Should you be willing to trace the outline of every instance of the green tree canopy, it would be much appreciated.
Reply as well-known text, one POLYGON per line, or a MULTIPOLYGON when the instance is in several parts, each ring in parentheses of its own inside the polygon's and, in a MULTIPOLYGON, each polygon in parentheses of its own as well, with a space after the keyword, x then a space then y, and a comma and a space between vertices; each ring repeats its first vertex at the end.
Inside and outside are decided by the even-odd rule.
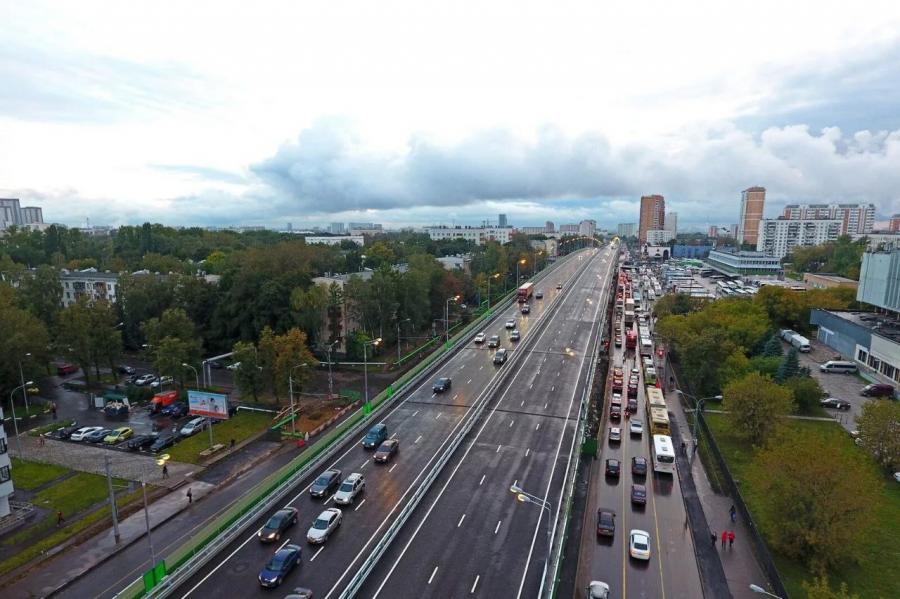
POLYGON ((727 418, 733 430, 759 447, 764 444, 781 423, 781 419, 793 411, 792 394, 790 390, 778 385, 769 379, 757 373, 751 373, 725 386, 723 393, 723 406, 727 413, 727 418))
POLYGON ((890 471, 897 469, 900 465, 900 402, 874 399, 867 402, 863 405, 862 413, 856 420, 863 446, 871 452, 880 465, 890 471))

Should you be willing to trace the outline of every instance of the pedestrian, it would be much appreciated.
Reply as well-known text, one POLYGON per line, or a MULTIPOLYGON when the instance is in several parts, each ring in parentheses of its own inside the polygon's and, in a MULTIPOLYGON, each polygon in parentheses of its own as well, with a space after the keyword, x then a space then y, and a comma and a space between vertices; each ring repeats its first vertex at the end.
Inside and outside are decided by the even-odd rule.
POLYGON ((39 435, 39 446, 42 447, 45 445, 45 438, 43 435, 39 435))
POLYGON ((711 544, 714 549, 716 544, 717 538, 717 534, 715 531, 711 531, 710 534, 711 544))
POLYGON ((65 519, 62 511, 58 511, 57 516, 57 527, 61 526, 65 521, 65 519))
POLYGON ((735 533, 733 530, 728 533, 729 547, 729 549, 733 548, 733 544, 735 539, 735 533))
POLYGON ((686 456, 687 456, 687 447, 685 442, 683 440, 681 443, 681 450, 683 455, 686 456))
MULTIPOLYGON (((187 491, 186 495, 189 503, 190 505, 192 502, 192 492, 190 488, 187 491)), ((723 533, 723 545, 724 543, 724 534, 726 533, 723 533)))
POLYGON ((734 505, 732 503, 732 505, 729 512, 732 523, 736 523, 736 510, 734 505))
POLYGON ((235 440, 233 437, 230 441, 230 449, 233 449, 235 446, 236 441, 235 440))
POLYGON ((162 473, 162 478, 164 479, 169 478, 169 474, 167 464, 163 464, 162 473))
POLYGON ((55 402, 51 402, 51 412, 53 420, 57 420, 57 406, 55 402))
POLYGON ((726 542, 728 538, 728 533, 724 529, 721 535, 721 547, 724 549, 726 545, 726 542))

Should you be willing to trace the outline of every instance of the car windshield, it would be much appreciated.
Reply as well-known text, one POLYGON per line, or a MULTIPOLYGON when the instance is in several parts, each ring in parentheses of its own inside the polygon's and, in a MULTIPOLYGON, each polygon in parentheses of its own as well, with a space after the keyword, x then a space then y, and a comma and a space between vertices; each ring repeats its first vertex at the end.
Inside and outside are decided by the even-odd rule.
POLYGON ((348 482, 344 482, 340 487, 340 491, 345 492, 351 492, 353 489, 353 483, 348 482))
POLYGON ((645 495, 645 491, 642 489, 635 488, 633 492, 636 495, 634 496, 642 497, 645 495))
POLYGON ((273 570, 281 570, 284 566, 287 556, 287 555, 280 552, 275 554, 268 564, 268 569, 273 570))
POLYGON ((329 475, 322 475, 317 479, 316 484, 319 485, 326 485, 330 482, 331 476, 329 475))
POLYGON ((645 550, 649 547, 646 543, 641 540, 636 538, 634 542, 634 547, 639 550, 645 550))
POLYGON ((608 513, 601 513, 600 520, 601 524, 608 526, 613 524, 613 518, 612 514, 608 513))
POLYGON ((329 520, 326 518, 319 518, 314 522, 313 528, 319 530, 326 530, 329 524, 329 520))

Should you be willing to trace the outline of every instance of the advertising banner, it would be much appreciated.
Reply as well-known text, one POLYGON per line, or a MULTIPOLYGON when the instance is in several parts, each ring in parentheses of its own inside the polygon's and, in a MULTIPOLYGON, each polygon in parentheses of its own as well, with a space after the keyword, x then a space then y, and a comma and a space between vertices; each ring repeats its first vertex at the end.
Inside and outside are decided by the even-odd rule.
POLYGON ((221 419, 228 419, 228 414, 227 395, 193 390, 188 390, 189 410, 190 415, 221 419))

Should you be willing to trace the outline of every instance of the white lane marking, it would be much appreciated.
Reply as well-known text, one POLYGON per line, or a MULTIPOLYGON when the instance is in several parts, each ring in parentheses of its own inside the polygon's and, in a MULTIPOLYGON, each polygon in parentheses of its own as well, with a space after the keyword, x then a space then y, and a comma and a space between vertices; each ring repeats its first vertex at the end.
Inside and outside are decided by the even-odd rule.
POLYGON ((441 413, 439 412, 435 417, 435 419, 438 419, 440 417, 441 413))
POLYGON ((483 370, 484 366, 482 364, 479 368, 479 370, 483 370))
POLYGON ((469 379, 467 382, 467 384, 470 384, 472 381, 472 379, 469 379))
POLYGON ((421 434, 415 441, 414 444, 417 444, 422 438, 421 434))
POLYGON ((515 478, 513 485, 512 485, 513 487, 517 486, 517 484, 518 480, 516 479, 515 478))
POLYGON ((325 546, 324 545, 320 547, 310 559, 310 562, 314 561, 319 554, 324 550, 325 546))
POLYGON ((364 462, 360 467, 360 470, 364 468, 368 463, 368 461, 364 462))
POLYGON ((470 594, 474 594, 476 588, 480 578, 480 575, 476 575, 475 579, 470 591, 470 594))
POLYGON ((535 430, 539 430, 540 426, 540 423, 537 423, 535 430))
POLYGON ((393 464, 389 470, 389 473, 393 471, 394 469, 394 467, 395 469, 397 465, 395 462, 394 466, 393 464))
POLYGON ((412 415, 412 417, 414 417, 418 414, 420 410, 416 410, 412 415))
POLYGON ((530 452, 530 448, 527 448, 526 450, 525 457, 529 457, 528 456, 530 452))
POLYGON ((509 427, 512 427, 514 422, 514 420, 510 420, 509 427))
POLYGON ((534 383, 531 383, 529 386, 530 391, 532 388, 533 390, 534 383))
POLYGON ((547 409, 548 405, 548 403, 545 403, 544 408, 545 409, 547 409))
POLYGON ((525 401, 523 399, 522 402, 521 401, 520 406, 524 406, 525 401))
POLYGON ((396 439, 398 435, 398 433, 396 432, 389 438, 394 439, 396 439))
POLYGON ((561 372, 562 371, 558 371, 556 375, 557 377, 560 376, 561 372))
POLYGON ((288 538, 276 551, 276 552, 282 549, 289 543, 290 543, 290 538, 288 538))
POLYGON ((484 474, 481 478, 479 484, 480 487, 483 483, 486 477, 486 474, 484 474))
POLYGON ((499 453, 500 449, 501 449, 501 445, 498 444, 498 445, 497 449, 495 453, 499 453))
POLYGON ((431 575, 428 580, 427 584, 431 584, 439 568, 440 567, 436 566, 435 567, 431 575))
POLYGON ((453 399, 454 401, 458 399, 459 395, 460 394, 455 394, 457 395, 454 395, 453 399))
POLYGON ((332 500, 334 499, 334 495, 331 496, 323 502, 323 506, 324 505, 328 503, 332 500))
POLYGON ((432 398, 433 400, 436 396, 436 393, 432 393, 431 399, 432 398))
POLYGON ((551 392, 555 391, 555 386, 551 386, 551 392))
POLYGON ((466 516, 466 515, 464 512, 459 520, 457 526, 457 528, 459 528, 463 522, 466 516))
POLYGON ((502 521, 503 520, 499 520, 495 528, 494 533, 496 535, 501 525, 502 521))
POLYGON ((362 506, 365 503, 366 499, 364 498, 354 509, 354 511, 358 511, 362 506))

